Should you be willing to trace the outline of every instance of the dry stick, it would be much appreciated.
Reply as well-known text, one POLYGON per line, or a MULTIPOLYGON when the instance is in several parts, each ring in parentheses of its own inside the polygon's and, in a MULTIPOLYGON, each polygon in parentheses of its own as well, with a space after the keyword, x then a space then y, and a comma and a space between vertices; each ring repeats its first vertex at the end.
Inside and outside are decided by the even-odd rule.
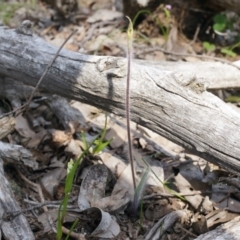
MULTIPOLYGON (((16 170, 21 178, 27 183, 32 186, 36 188, 37 188, 40 199, 40 202, 43 203, 45 202, 44 196, 43 195, 42 190, 40 185, 33 182, 26 178, 19 169, 16 168, 16 170)), ((43 206, 44 213, 45 212, 49 211, 48 210, 46 206, 43 206)))
POLYGON ((54 57, 50 63, 48 65, 38 82, 36 86, 28 100, 26 104, 25 105, 25 109, 24 107, 23 112, 24 110, 26 111, 29 105, 32 100, 32 99, 34 96, 34 95, 42 82, 44 78, 55 61, 59 54, 62 49, 67 42, 78 30, 74 30, 67 38, 62 44, 56 53, 54 57))
MULTIPOLYGON (((40 185, 32 182, 23 175, 19 169, 16 169, 21 178, 30 185, 36 188, 37 188, 39 195, 42 206, 43 209, 45 213, 48 212, 47 206, 45 205, 45 201, 43 195, 42 190, 40 185)), ((84 235, 76 233, 72 231, 70 234, 70 236, 76 239, 85 239, 84 236, 84 235)), ((12 213, 8 213, 8 216, 9 214, 11 218, 13 218, 27 211, 28 210, 23 210, 12 213)), ((62 227, 62 231, 66 234, 70 233, 69 232, 69 230, 63 226, 62 227)))
MULTIPOLYGON (((183 227, 179 224, 177 226, 182 230, 193 237, 195 238, 199 237, 197 235, 191 232, 190 231, 183 227)), ((184 239, 186 238, 182 238, 180 239, 184 239)))
MULTIPOLYGON (((217 202, 218 204, 227 198, 229 198, 230 194, 239 193, 240 193, 240 191, 231 191, 231 188, 230 190, 208 191, 194 191, 190 193, 179 192, 178 194, 184 197, 189 196, 194 196, 203 194, 216 193, 225 193, 228 195, 217 202)), ((175 195, 170 193, 159 192, 161 193, 153 193, 149 195, 144 196, 143 199, 145 200, 153 198, 170 198, 179 198, 175 195)))
MULTIPOLYGON (((59 208, 59 204, 60 205, 62 200, 52 201, 46 201, 42 203, 37 202, 26 199, 24 199, 24 202, 34 205, 34 206, 29 207, 18 211, 8 212, 7 213, 5 217, 5 219, 12 219, 20 215, 25 213, 36 209, 43 208, 44 206, 48 206, 52 208, 59 208)), ((75 197, 70 199, 71 202, 76 201, 77 198, 75 197)), ((35 184, 34 182, 33 184, 35 184)), ((84 218, 83 220, 85 220, 84 218)))
POLYGON ((130 87, 131 69, 131 59, 132 47, 133 29, 132 22, 128 16, 126 16, 129 21, 129 26, 127 31, 128 33, 128 53, 127 58, 128 62, 127 67, 127 72, 126 91, 126 120, 127 130, 128 144, 129 158, 131 166, 132 177, 134 189, 135 192, 136 188, 136 182, 134 165, 133 160, 132 144, 131 139, 130 120, 130 87))
POLYGON ((240 69, 240 67, 227 60, 216 57, 201 55, 199 55, 179 53, 168 51, 160 47, 153 47, 153 48, 141 51, 141 52, 136 54, 137 56, 151 52, 156 51, 160 51, 166 54, 169 54, 177 56, 194 57, 202 59, 209 59, 224 63, 225 63, 238 69, 239 71, 240 69))
POLYGON ((196 42, 198 35, 200 31, 200 24, 198 24, 198 25, 195 32, 194 36, 192 40, 189 44, 190 45, 191 45, 196 42))

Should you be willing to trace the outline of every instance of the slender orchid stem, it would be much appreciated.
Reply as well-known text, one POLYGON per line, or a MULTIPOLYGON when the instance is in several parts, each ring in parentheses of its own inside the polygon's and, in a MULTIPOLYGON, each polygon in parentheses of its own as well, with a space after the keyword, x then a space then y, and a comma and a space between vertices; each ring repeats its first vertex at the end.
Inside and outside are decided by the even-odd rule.
POLYGON ((130 88, 131 68, 132 52, 133 32, 133 25, 131 19, 127 16, 126 16, 129 21, 129 24, 127 32, 128 34, 128 53, 127 58, 128 62, 127 67, 127 72, 126 91, 126 116, 127 132, 128 142, 129 160, 131 165, 132 177, 133 182, 134 190, 136 190, 136 184, 135 171, 133 159, 132 146, 131 136, 130 125, 130 88))

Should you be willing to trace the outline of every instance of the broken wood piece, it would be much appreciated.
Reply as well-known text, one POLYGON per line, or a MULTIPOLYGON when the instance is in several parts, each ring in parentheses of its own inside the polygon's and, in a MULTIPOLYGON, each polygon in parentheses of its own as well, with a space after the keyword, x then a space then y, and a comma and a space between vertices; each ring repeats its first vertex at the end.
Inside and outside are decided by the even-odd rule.
POLYGON ((5 163, 10 163, 16 166, 17 165, 23 165, 31 168, 34 170, 36 170, 38 168, 38 164, 35 160, 31 152, 25 148, 19 145, 15 145, 7 143, 1 142, 0 140, 0 158, 4 160, 5 163))
POLYGON ((11 189, 10 185, 8 181, 4 176, 3 163, 1 156, 0 157, 0 183, 1 181, 0 188, 0 202, 1 200, 0 208, 1 230, 2 234, 4 237, 4 239, 19 240, 33 240, 35 239, 28 222, 24 215, 22 214, 21 214, 17 216, 12 219, 5 219, 9 212, 11 217, 11 213, 20 211, 21 213, 21 209, 16 201, 11 189))
POLYGON ((237 217, 232 220, 226 223, 221 225, 213 230, 199 236, 194 240, 210 240, 214 239, 223 240, 236 239, 240 239, 240 234, 239 230, 240 226, 240 217, 237 217))
MULTIPOLYGON (((201 79, 192 74, 191 70, 179 72, 159 70, 155 65, 132 63, 131 94, 131 117, 133 121, 150 129, 174 142, 191 150, 201 157, 213 163, 221 166, 231 172, 239 175, 240 169, 240 151, 239 144, 240 134, 238 130, 240 126, 240 115, 222 101, 212 94, 206 91, 208 79, 201 79)), ((125 89, 127 62, 124 58, 92 56, 88 56, 66 50, 62 50, 43 82, 41 86, 47 92, 53 93, 98 107, 121 116, 125 116, 125 89)), ((15 31, 4 27, 0 27, 0 75, 11 77, 28 85, 35 86, 49 63, 57 51, 57 48, 47 43, 39 37, 19 34, 15 31)), ((210 68, 203 71, 211 71, 213 66, 223 67, 229 72, 233 72, 240 76, 240 71, 224 64, 205 62, 210 68)))

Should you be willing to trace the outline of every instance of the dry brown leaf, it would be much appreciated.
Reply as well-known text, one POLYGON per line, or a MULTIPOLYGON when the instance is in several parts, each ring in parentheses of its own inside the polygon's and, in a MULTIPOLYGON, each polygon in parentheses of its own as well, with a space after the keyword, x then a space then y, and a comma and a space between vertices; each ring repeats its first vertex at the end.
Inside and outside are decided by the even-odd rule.
POLYGON ((16 117, 16 124, 15 128, 18 133, 23 137, 26 139, 21 143, 26 143, 24 145, 29 148, 37 148, 37 147, 43 139, 48 139, 49 137, 46 130, 43 128, 39 128, 37 133, 34 132, 29 125, 27 120, 26 119, 26 118, 21 115, 20 115, 16 117))
POLYGON ((108 130, 106 135, 105 138, 107 140, 113 139, 109 145, 110 145, 110 147, 114 149, 117 148, 121 147, 122 145, 126 143, 127 135, 127 133, 126 129, 122 128, 122 127, 115 123, 110 129, 111 130, 108 130))
POLYGON ((72 138, 72 133, 70 132, 69 134, 69 132, 58 130, 53 129, 49 130, 49 131, 52 137, 52 140, 53 144, 57 146, 58 147, 65 146, 69 144, 72 138))
POLYGON ((108 168, 116 178, 117 179, 118 179, 120 175, 121 175, 123 171, 127 166, 127 165, 124 160, 119 157, 120 156, 113 155, 113 153, 103 152, 99 155, 103 162, 108 168))
POLYGON ((62 168, 57 168, 55 169, 50 171, 45 174, 44 175, 40 180, 41 186, 44 190, 43 192, 46 192, 46 194, 49 195, 45 197, 51 197, 51 199, 54 199, 55 191, 59 185, 61 180, 62 180, 66 177, 67 171, 66 173, 66 169, 62 168))

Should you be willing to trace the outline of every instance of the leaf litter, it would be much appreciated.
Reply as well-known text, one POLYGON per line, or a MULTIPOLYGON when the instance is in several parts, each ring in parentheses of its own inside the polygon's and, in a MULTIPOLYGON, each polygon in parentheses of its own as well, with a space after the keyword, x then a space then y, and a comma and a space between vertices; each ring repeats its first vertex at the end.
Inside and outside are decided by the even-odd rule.
MULTIPOLYGON (((79 235, 79 239, 125 239, 129 238, 142 239, 177 239, 181 237, 185 239, 193 239, 239 216, 239 180, 202 159, 189 153, 179 146, 143 127, 131 122, 131 135, 134 145, 135 168, 137 173, 137 183, 144 185, 138 193, 138 201, 134 201, 135 195, 133 189, 130 166, 127 159, 126 131, 125 120, 111 114, 108 118, 106 140, 113 139, 108 147, 95 156, 91 154, 83 159, 79 166, 64 221, 64 227, 70 228, 75 219, 80 219, 75 230, 79 235), (136 214, 132 214, 131 204, 135 203, 136 214), (143 157, 148 165, 142 161, 143 157), (151 171, 146 167, 150 165, 151 171)), ((33 221, 38 233, 35 239, 43 239, 47 236, 55 236, 55 230, 53 226, 58 217, 59 200, 63 199, 67 163, 72 159, 76 160, 84 150, 84 142, 81 136, 83 131, 87 142, 91 142, 104 127, 105 119, 105 114, 100 110, 82 103, 71 101, 55 95, 51 96, 42 96, 40 91, 38 96, 34 98, 26 115, 20 115, 15 118, 15 129, 5 130, 1 139, 8 142, 21 145, 29 150, 38 165, 34 165, 34 171, 22 166, 22 170, 30 180, 40 185, 44 201, 46 201, 47 211, 42 206, 35 209, 32 216, 28 216, 28 221, 33 221)), ((115 26, 122 24, 122 14, 116 11, 99 9, 95 14, 84 13, 86 21, 80 21, 78 26, 73 24, 63 26, 61 31, 57 30, 52 23, 43 30, 45 39, 58 46, 62 43, 72 29, 78 28, 82 29, 65 48, 85 53, 97 53, 103 55, 122 56, 126 55, 125 45, 127 37, 120 31, 116 31, 115 26)), ((39 206, 44 203, 36 192, 26 186, 23 179, 18 175, 23 192, 28 195, 28 199, 21 199, 20 204, 23 209, 29 208, 30 204, 39 206)), ((23 100, 30 95, 29 89, 22 86, 24 93, 13 100, 11 93, 4 96, 13 107, 20 106, 23 100)), ((178 41, 175 28, 167 45, 171 48, 178 41)), ((165 59, 165 55, 147 54, 144 59, 158 60, 165 59)), ((139 42, 135 52, 142 48, 143 43, 139 42)))

